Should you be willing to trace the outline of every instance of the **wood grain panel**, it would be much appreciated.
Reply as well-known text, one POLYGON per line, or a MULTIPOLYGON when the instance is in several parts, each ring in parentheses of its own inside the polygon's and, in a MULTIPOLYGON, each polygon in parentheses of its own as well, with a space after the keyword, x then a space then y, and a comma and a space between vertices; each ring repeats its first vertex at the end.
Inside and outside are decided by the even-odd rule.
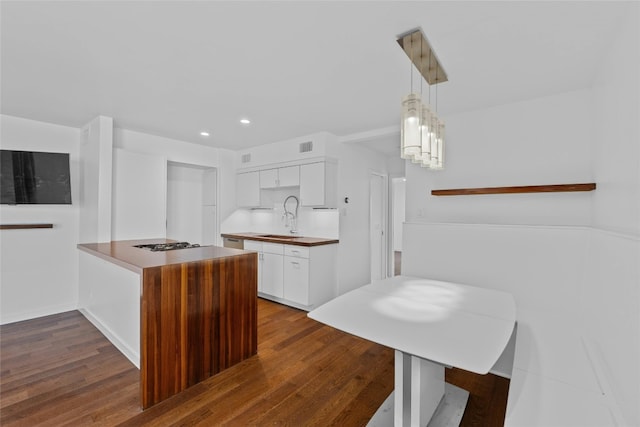
POLYGON ((257 253, 249 253, 230 257, 144 269, 141 308, 141 393, 142 407, 147 408, 195 384, 256 354, 257 350, 257 253))
POLYGON ((37 224, 0 224, 0 230, 21 229, 28 229, 49 228, 53 228, 53 224, 47 223, 39 223, 37 224))
POLYGON ((472 188, 432 190, 431 194, 435 196, 477 195, 488 194, 503 194, 526 193, 555 192, 571 192, 592 191, 596 189, 596 183, 584 183, 580 184, 569 184, 547 185, 523 186, 497 187, 472 188))
POLYGON ((268 235, 250 232, 244 233, 225 233, 220 235, 224 238, 230 238, 242 240, 250 240, 291 245, 308 247, 319 246, 329 244, 335 244, 339 243, 339 239, 332 239, 311 237, 307 237, 297 236, 299 237, 285 236, 284 238, 278 237, 266 237, 269 236, 275 236, 273 235, 268 235))

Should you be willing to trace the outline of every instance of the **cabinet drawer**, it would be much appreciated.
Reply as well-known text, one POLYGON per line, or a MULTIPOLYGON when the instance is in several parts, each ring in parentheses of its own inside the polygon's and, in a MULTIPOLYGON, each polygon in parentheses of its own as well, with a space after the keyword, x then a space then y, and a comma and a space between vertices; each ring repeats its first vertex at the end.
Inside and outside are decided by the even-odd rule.
POLYGON ((309 259, 309 247, 290 245, 285 245, 284 248, 284 254, 287 256, 303 258, 309 259))
POLYGON ((271 243, 263 242, 262 245, 262 251, 265 253, 269 253, 283 255, 284 251, 284 245, 282 244, 271 243))

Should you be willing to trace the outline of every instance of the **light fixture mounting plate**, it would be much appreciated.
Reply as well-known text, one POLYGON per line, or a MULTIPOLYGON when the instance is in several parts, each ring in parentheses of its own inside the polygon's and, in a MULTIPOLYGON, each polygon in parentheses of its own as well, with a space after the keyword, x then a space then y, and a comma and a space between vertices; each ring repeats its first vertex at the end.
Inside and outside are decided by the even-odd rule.
POLYGON ((398 36, 397 41, 406 54, 429 85, 433 85, 448 81, 447 75, 436 55, 431 45, 420 28, 409 31, 398 36))

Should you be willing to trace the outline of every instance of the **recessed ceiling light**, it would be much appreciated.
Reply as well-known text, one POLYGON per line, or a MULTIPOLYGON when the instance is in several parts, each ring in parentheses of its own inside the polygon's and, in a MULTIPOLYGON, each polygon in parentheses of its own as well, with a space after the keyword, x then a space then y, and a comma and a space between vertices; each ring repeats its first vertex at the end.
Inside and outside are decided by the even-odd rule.
POLYGON ((240 123, 246 125, 250 124, 252 122, 249 119, 245 118, 241 119, 240 118, 240 123))
POLYGON ((201 131, 200 134, 201 136, 206 137, 210 136, 210 133, 206 131, 201 131))

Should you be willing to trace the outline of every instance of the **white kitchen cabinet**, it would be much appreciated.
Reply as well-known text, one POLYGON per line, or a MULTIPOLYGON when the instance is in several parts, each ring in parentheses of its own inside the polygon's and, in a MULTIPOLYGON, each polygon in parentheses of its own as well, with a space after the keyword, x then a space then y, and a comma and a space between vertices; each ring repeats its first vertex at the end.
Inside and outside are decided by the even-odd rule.
POLYGON ((258 252, 258 273, 257 271, 258 292, 263 292, 262 286, 263 282, 262 277, 264 259, 263 255, 262 246, 262 242, 258 241, 248 240, 244 240, 244 250, 253 251, 258 252))
POLYGON ((273 169, 259 170, 259 175, 260 179, 259 180, 261 189, 269 189, 278 187, 278 168, 273 169))
POLYGON ((301 206, 335 208, 337 205, 337 169, 335 164, 330 162, 319 162, 315 163, 305 164, 300 166, 300 200, 301 206))
POLYGON ((309 259, 292 256, 285 256, 284 259, 284 284, 283 282, 284 299, 298 304, 309 305, 309 259))
POLYGON ((288 167, 283 167, 278 169, 279 178, 279 186, 282 187, 300 186, 300 166, 290 166, 288 167))
POLYGON ((236 187, 237 207, 260 207, 260 176, 258 171, 253 172, 239 173, 236 176, 236 187))
POLYGON ((310 310, 336 297, 337 293, 337 275, 336 271, 337 259, 337 244, 332 244, 307 247, 303 246, 291 245, 284 245, 284 303, 303 309, 310 310))
POLYGON ((260 179, 260 189, 273 189, 283 187, 287 187, 298 186, 300 182, 299 180, 300 168, 299 166, 288 166, 290 167, 285 167, 261 170, 259 171, 260 179))
POLYGON ((283 271, 283 245, 263 242, 262 278, 262 292, 268 295, 279 298, 283 298, 283 282, 284 278, 283 271))
POLYGON ((244 249, 258 252, 258 291, 260 297, 305 310, 310 310, 336 297, 337 293, 337 244, 331 244, 312 246, 304 246, 265 242, 244 239, 244 249))

